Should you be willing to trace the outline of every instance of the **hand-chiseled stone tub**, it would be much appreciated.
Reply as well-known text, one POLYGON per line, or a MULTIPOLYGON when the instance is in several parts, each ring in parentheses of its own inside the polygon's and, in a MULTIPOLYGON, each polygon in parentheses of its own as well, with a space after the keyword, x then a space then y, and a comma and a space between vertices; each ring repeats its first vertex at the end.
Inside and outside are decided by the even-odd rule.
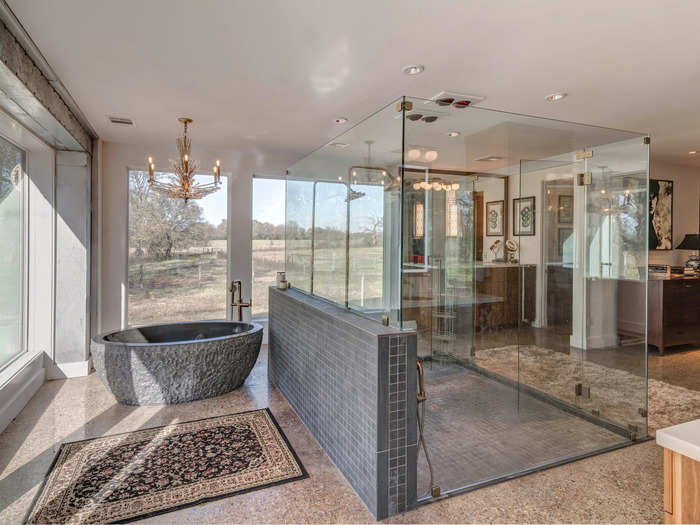
POLYGON ((218 396, 236 389, 243 383, 251 371, 258 357, 262 341, 263 329, 259 324, 224 321, 199 321, 141 326, 119 331, 113 331, 94 337, 91 346, 92 358, 97 375, 121 404, 134 405, 174 404, 218 396))

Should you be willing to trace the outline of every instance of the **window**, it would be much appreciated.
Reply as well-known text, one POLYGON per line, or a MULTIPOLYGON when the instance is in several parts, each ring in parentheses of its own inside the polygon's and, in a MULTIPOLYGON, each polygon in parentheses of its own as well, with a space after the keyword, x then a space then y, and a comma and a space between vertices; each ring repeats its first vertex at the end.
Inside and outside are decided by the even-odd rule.
POLYGON ((256 177, 253 179, 252 238, 252 316, 258 318, 268 317, 268 287, 276 283, 276 272, 285 270, 285 180, 256 177))
MULTIPOLYGON (((226 318, 227 308, 227 178, 223 176, 220 190, 199 200, 185 201, 164 196, 149 189, 148 172, 129 170, 129 227, 128 280, 128 325, 226 318)), ((213 177, 206 175, 196 175, 198 182, 211 182, 213 177)), ((167 176, 159 173, 158 177, 167 176)))
POLYGON ((24 202, 25 194, 24 188, 25 152, 0 137, 0 319, 0 369, 5 367, 25 351, 24 323, 25 261, 25 206, 24 202))

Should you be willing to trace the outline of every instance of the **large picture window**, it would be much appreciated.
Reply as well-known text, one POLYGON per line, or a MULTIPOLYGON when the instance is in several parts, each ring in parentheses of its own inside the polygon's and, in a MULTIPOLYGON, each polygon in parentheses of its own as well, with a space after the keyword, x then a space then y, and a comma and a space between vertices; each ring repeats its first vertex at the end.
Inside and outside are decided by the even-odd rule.
POLYGON ((24 325, 25 257, 25 218, 24 191, 25 153, 13 144, 0 137, 0 369, 5 367, 25 351, 24 325))
POLYGON ((268 314, 268 287, 276 283, 276 272, 285 270, 285 180, 255 177, 253 181, 252 246, 252 316, 258 318, 265 318, 268 314))
MULTIPOLYGON (((166 197, 149 189, 148 172, 129 170, 129 231, 128 274, 128 325, 226 318, 227 309, 227 178, 223 176, 220 190, 202 199, 187 201, 166 197)), ((212 176, 196 175, 197 182, 212 182, 212 176)))

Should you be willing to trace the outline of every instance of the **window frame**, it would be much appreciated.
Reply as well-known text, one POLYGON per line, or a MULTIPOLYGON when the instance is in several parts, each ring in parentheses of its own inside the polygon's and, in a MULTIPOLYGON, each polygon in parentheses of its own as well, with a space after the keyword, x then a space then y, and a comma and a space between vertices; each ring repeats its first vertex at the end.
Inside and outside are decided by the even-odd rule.
POLYGON ((27 171, 27 167, 29 159, 29 151, 13 140, 4 133, 0 133, 0 137, 21 151, 24 155, 24 165, 21 172, 22 209, 21 212, 21 271, 22 275, 21 280, 21 351, 7 362, 0 365, 0 374, 2 374, 15 363, 29 353, 29 332, 28 321, 29 317, 28 313, 29 293, 29 222, 30 218, 29 211, 29 179, 27 171))
MULTIPOLYGON (((132 171, 148 173, 148 167, 144 165, 127 165, 126 170, 125 190, 126 194, 125 232, 124 269, 121 299, 121 325, 122 329, 145 325, 129 325, 129 245, 130 241, 129 237, 130 211, 130 176, 132 171)), ((226 245, 226 283, 231 282, 231 241, 232 207, 232 180, 231 173, 222 171, 220 175, 222 179, 226 177, 226 212, 227 222, 226 245)), ((228 292, 224 295, 225 317, 216 320, 232 320, 230 304, 228 299, 230 294, 228 292)), ((194 175, 212 176, 212 173, 199 170, 194 175)), ((171 171, 156 171, 156 173, 171 174, 171 171)))

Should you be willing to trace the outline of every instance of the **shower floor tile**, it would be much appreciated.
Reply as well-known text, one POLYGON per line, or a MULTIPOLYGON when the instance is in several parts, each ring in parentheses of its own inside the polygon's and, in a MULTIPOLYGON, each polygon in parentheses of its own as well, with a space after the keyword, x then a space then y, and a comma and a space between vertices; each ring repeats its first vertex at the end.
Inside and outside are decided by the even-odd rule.
MULTIPOLYGON (((433 362, 425 365, 426 396, 425 437, 435 473, 435 480, 443 492, 490 479, 504 476, 537 466, 624 442, 626 438, 513 388, 458 365, 433 362)), ((429 492, 429 472, 424 453, 420 450, 418 462, 418 498, 429 492)))

